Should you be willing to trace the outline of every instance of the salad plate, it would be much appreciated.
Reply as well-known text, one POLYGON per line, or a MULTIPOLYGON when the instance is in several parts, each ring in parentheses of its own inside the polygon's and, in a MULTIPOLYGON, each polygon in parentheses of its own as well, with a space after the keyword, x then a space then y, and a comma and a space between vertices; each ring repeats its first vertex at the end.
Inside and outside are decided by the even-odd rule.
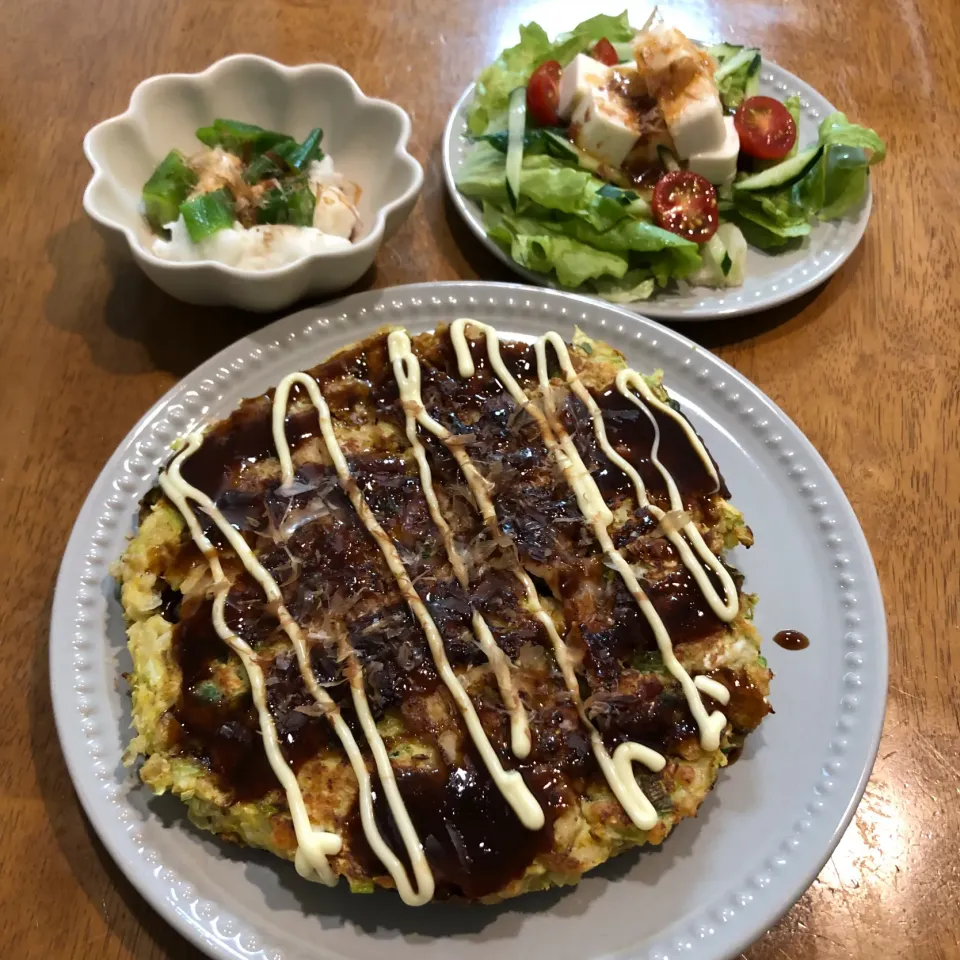
POLYGON ((873 562, 854 513, 824 461, 782 411, 735 371, 679 334, 600 300, 516 285, 460 282, 373 291, 292 315, 238 341, 199 367, 149 410, 115 451, 92 488, 71 535, 58 580, 51 627, 50 672, 57 728, 75 787, 96 831, 130 880, 167 921, 212 957, 287 960, 312 957, 370 960, 381 955, 386 937, 396 958, 483 957, 494 949, 510 960, 548 951, 562 960, 608 957, 715 960, 734 956, 773 923, 813 881, 852 816, 875 757, 884 712, 887 660, 884 614, 873 562), (588 876, 575 888, 527 896, 495 907, 440 904, 411 909, 392 894, 360 895, 313 886, 264 854, 234 852, 173 814, 167 798, 153 798, 120 763, 130 724, 129 695, 119 675, 129 671, 122 612, 109 571, 136 524, 140 500, 153 485, 176 437, 229 413, 242 400, 389 323, 424 332, 462 316, 494 325, 505 335, 527 340, 554 329, 570 337, 575 326, 619 349, 639 371, 664 370, 664 381, 722 467, 734 501, 748 505, 756 546, 735 556, 749 589, 761 595, 755 626, 768 638, 787 626, 801 630, 812 642, 800 653, 770 645, 772 714, 718 792, 708 798, 697 820, 682 823, 665 849, 623 859, 588 876))
MULTIPOLYGON (((483 165, 477 163, 477 150, 488 148, 477 140, 478 122, 471 114, 481 112, 474 104, 477 84, 471 84, 452 108, 441 143, 444 177, 454 206, 481 243, 528 282, 605 297, 645 315, 675 321, 701 320, 741 315, 771 308, 797 297, 822 284, 839 269, 855 250, 867 227, 873 201, 868 178, 864 177, 863 193, 845 207, 841 218, 819 220, 811 213, 809 233, 776 247, 758 247, 749 234, 741 270, 742 284, 716 287, 694 284, 691 279, 670 279, 664 286, 649 284, 652 289, 631 302, 632 294, 605 278, 574 287, 569 279, 561 284, 556 270, 549 270, 549 250, 546 256, 547 273, 529 266, 519 262, 505 230, 497 240, 490 235, 491 225, 485 222, 484 204, 490 194, 483 165), (601 282, 612 288, 609 295, 604 294, 601 282)), ((748 93, 795 104, 797 143, 800 153, 825 141, 820 129, 825 119, 838 116, 836 107, 804 81, 764 57, 748 93)), ((533 206, 553 203, 552 218, 563 220, 568 210, 562 196, 554 201, 539 196, 533 206)), ((851 124, 856 136, 870 136, 879 148, 869 163, 882 159, 882 142, 872 132, 851 124)), ((554 49, 601 17, 597 17, 555 41, 554 49)), ((611 30, 619 29, 626 18, 604 17, 611 30)), ((513 227, 513 236, 538 229, 531 221, 519 228, 513 227)), ((616 44, 622 58, 628 56, 629 42, 616 44)), ((521 192, 519 215, 531 203, 521 192)), ((722 189, 718 187, 721 219, 725 219, 722 189)), ((482 76, 495 69, 511 51, 507 51, 482 76)), ((486 131, 502 125, 494 116, 486 131)), ((837 186, 830 185, 827 192, 839 188, 841 174, 837 172, 837 186)), ((568 228, 552 223, 551 228, 560 233, 568 228)), ((527 117, 527 133, 536 124, 527 117)), ((767 190, 757 196, 770 196, 777 191, 767 190)), ((530 42, 527 38, 513 51, 530 42)))

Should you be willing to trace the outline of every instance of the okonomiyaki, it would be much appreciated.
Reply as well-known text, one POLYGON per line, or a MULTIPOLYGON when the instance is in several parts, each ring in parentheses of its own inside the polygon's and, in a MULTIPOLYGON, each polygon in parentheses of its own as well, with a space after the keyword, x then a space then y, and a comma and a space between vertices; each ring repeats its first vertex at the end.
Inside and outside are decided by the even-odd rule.
POLYGON ((134 735, 125 756, 152 791, 179 796, 194 824, 230 842, 262 848, 293 862, 301 876, 331 885, 343 877, 355 893, 393 887, 408 905, 452 897, 487 903, 578 880, 586 871, 635 846, 661 843, 682 818, 691 817, 767 712, 770 676, 752 620, 754 602, 726 551, 754 540, 710 453, 659 379, 634 372, 616 350, 576 330, 569 344, 553 332, 532 343, 504 339, 488 324, 459 319, 427 334, 387 328, 242 404, 227 418, 183 439, 142 504, 138 530, 115 567, 128 626, 134 735))

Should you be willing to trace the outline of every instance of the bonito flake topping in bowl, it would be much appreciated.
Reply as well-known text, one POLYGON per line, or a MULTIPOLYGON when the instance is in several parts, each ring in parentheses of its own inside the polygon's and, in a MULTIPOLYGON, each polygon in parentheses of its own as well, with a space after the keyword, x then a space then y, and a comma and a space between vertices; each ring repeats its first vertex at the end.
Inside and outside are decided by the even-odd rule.
POLYGON ((150 248, 160 258, 181 262, 213 260, 244 269, 261 270, 279 267, 318 252, 347 248, 360 231, 360 219, 356 208, 361 188, 335 170, 332 158, 321 151, 322 130, 314 128, 301 143, 287 135, 242 122, 220 119, 196 132, 198 139, 208 148, 188 156, 175 149, 166 156, 143 187, 143 213, 155 237, 150 248))
POLYGON ((569 344, 550 332, 533 344, 505 339, 492 326, 463 319, 411 337, 402 327, 383 330, 240 405, 228 418, 184 439, 142 505, 139 529, 116 568, 128 624, 135 735, 126 754, 150 789, 182 798, 192 822, 230 842, 272 850, 308 878, 332 885, 343 876, 355 893, 393 887, 410 906, 451 897, 487 903, 579 880, 585 872, 634 846, 661 843, 680 820, 694 815, 725 767, 767 713, 770 677, 751 618, 754 603, 726 551, 754 541, 710 453, 656 376, 641 376, 612 348, 577 331, 569 344))

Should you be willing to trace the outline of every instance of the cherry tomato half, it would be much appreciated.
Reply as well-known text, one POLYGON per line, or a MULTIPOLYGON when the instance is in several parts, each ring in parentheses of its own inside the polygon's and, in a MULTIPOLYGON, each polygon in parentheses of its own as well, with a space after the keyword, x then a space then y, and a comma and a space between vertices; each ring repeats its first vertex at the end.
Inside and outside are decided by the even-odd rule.
POLYGON ((705 178, 692 172, 683 170, 666 173, 654 187, 652 202, 654 217, 660 227, 697 243, 703 243, 709 240, 717 230, 719 223, 716 193, 712 184, 705 178))
POLYGON ((784 105, 773 97, 755 96, 745 100, 735 113, 734 122, 740 141, 741 150, 754 158, 766 160, 782 160, 792 148, 797 138, 796 124, 784 105))
POLYGON ((536 122, 542 126, 557 126, 560 122, 558 114, 559 87, 562 70, 559 62, 553 60, 542 63, 532 74, 527 87, 527 107, 536 122))
POLYGON ((619 63, 619 57, 613 45, 608 39, 604 37, 597 42, 595 46, 591 49, 590 54, 593 58, 609 66, 615 65, 619 63))

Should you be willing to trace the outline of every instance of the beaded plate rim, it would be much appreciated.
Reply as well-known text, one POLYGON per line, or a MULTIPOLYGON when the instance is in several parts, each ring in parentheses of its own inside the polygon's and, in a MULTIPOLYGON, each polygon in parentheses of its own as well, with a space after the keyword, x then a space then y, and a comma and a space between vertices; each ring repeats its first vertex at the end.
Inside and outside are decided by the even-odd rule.
MULTIPOLYGON (((55 594, 50 632, 50 681, 57 731, 76 791, 102 842, 136 888, 169 923, 214 959, 292 960, 302 955, 270 944, 254 919, 241 920, 202 890, 202 880, 177 875, 145 841, 141 822, 127 798, 129 781, 117 772, 123 740, 107 704, 119 694, 105 682, 107 603, 103 588, 111 563, 121 553, 141 496, 149 489, 175 438, 208 419, 225 414, 270 369, 306 343, 316 346, 318 361, 330 351, 323 342, 335 330, 355 339, 389 322, 404 323, 413 312, 420 327, 462 314, 480 319, 509 317, 510 333, 532 333, 550 326, 580 325, 585 331, 620 343, 629 340, 644 350, 644 365, 664 367, 668 388, 672 382, 695 394, 709 392, 722 402, 732 428, 750 431, 762 441, 784 484, 804 503, 836 573, 836 614, 844 628, 844 692, 838 703, 820 705, 835 712, 834 730, 817 779, 805 799, 803 816, 784 824, 783 836, 766 840, 762 868, 731 881, 724 901, 693 909, 654 942, 645 941, 615 955, 633 960, 672 960, 679 955, 705 960, 734 956, 779 918, 815 879, 852 817, 872 770, 883 722, 887 676, 886 628, 880 587, 869 549, 854 513, 832 473, 802 432, 758 389, 728 365, 682 336, 648 319, 595 300, 551 290, 480 282, 422 284, 367 292, 288 316, 222 350, 178 383, 143 416, 117 448, 95 482, 79 514, 63 557, 55 594)), ((316 944, 312 955, 338 956, 316 944)))

